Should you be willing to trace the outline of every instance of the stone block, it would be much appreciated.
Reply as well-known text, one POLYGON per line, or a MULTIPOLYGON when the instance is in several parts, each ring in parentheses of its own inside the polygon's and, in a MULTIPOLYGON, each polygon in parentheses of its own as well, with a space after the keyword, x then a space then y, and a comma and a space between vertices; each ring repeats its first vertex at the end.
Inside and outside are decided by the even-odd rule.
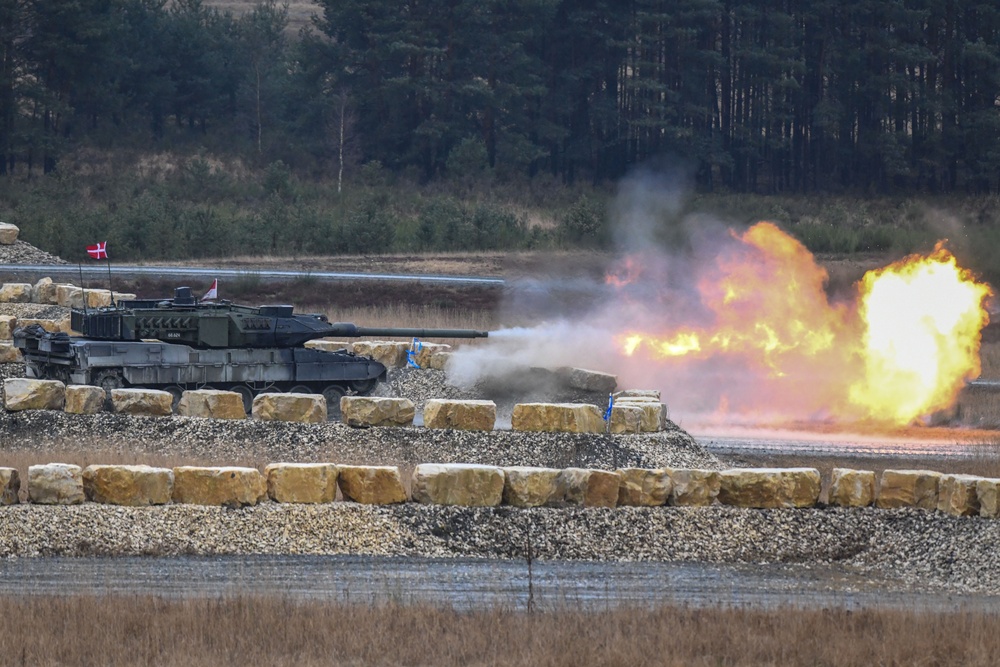
POLYGON ((617 404, 612 406, 612 409, 609 420, 609 432, 613 434, 634 434, 642 432, 642 427, 645 416, 645 411, 642 407, 635 405, 623 405, 617 404))
POLYGON ((887 509, 906 507, 918 507, 923 509, 932 510, 937 509, 939 484, 942 476, 939 472, 924 470, 884 470, 882 474, 876 502, 877 507, 887 509))
POLYGON ((82 469, 76 465, 57 463, 29 466, 28 477, 28 496, 31 503, 53 505, 71 505, 80 504, 85 501, 82 473, 82 469))
POLYGON ((871 505, 875 499, 876 477, 874 471, 834 468, 832 472, 829 496, 829 504, 844 507, 865 507, 871 505))
POLYGON ((73 414, 96 414, 103 411, 106 398, 106 391, 100 387, 88 385, 68 385, 65 390, 65 412, 73 414))
POLYGON ((567 387, 584 391, 611 394, 617 388, 617 376, 611 374, 586 369, 569 367, 560 367, 555 370, 556 375, 567 387))
POLYGON ((258 504, 267 494, 267 485, 265 479, 257 469, 241 467, 209 467, 183 466, 174 468, 174 485, 172 497, 174 503, 216 506, 238 507, 258 504))
POLYGON ((62 410, 65 403, 65 385, 61 382, 53 380, 44 380, 24 378, 10 378, 3 381, 4 388, 5 408, 10 411, 16 411, 32 409, 49 410, 62 410))
POLYGON ((140 506, 161 505, 170 502, 173 494, 174 473, 171 469, 151 467, 147 465, 91 465, 83 470, 83 483, 86 499, 97 503, 130 506, 140 506))
POLYGON ((0 343, 0 363, 19 363, 23 362, 23 357, 20 350, 11 343, 0 343))
POLYGON ((450 505, 472 507, 490 507, 499 505, 504 497, 504 472, 499 467, 469 464, 420 464, 415 467, 412 478, 411 488, 414 501, 425 504, 450 505))
POLYGON ((0 222, 0 245, 13 245, 17 240, 19 233, 19 227, 10 223, 0 222))
POLYGON ((67 315, 59 319, 19 318, 18 323, 18 327, 26 327, 33 324, 37 324, 42 327, 45 331, 56 333, 62 332, 71 335, 78 335, 71 329, 71 315, 67 315))
POLYGON ((415 406, 410 399, 367 396, 343 396, 341 400, 341 421, 350 426, 360 427, 375 426, 406 426, 412 424, 415 414, 415 406))
POLYGON ((452 355, 452 352, 438 351, 431 355, 428 361, 428 369, 445 371, 446 366, 452 355))
POLYGON ((337 489, 338 469, 336 465, 329 463, 273 463, 266 466, 264 473, 266 478, 268 495, 273 501, 281 503, 329 503, 335 500, 337 489))
POLYGON ((981 477, 969 475, 953 474, 947 474, 942 476, 939 483, 938 510, 956 516, 979 516, 981 508, 977 492, 977 485, 981 477))
POLYGON ((718 496, 720 502, 727 505, 750 508, 795 508, 812 507, 818 502, 821 485, 820 471, 810 468, 790 468, 786 469, 756 468, 754 469, 728 469, 720 472, 720 488, 718 496))
POLYGON ((32 302, 47 305, 57 305, 56 288, 56 284, 48 277, 44 277, 35 283, 32 289, 32 302))
POLYGON ((625 468, 617 471, 620 478, 617 506, 663 506, 671 494, 672 484, 668 471, 664 469, 625 468))
POLYGON ((430 399, 425 404, 423 412, 423 420, 425 428, 440 429, 481 430, 487 431, 494 429, 496 418, 496 405, 493 401, 485 400, 462 400, 430 399))
POLYGON ((13 340, 13 332, 18 326, 18 321, 15 315, 0 315, 0 339, 7 340, 13 340))
POLYGON ((668 504, 676 506, 706 506, 711 505, 717 501, 722 479, 718 471, 701 469, 666 469, 671 480, 671 491, 668 504))
POLYGON ((266 421, 280 421, 314 423, 325 423, 328 417, 326 401, 322 395, 316 394, 282 393, 262 393, 253 398, 251 412, 254 419, 266 421))
POLYGON ((27 303, 31 301, 32 295, 32 285, 29 283, 3 283, 0 287, 0 303, 27 303))
POLYGON ((393 466, 343 466, 338 466, 338 485, 345 500, 366 504, 393 504, 406 502, 407 496, 398 468, 393 466))
POLYGON ((451 352, 451 346, 447 344, 420 342, 417 349, 412 353, 413 360, 420 369, 428 369, 433 368, 432 364, 432 360, 436 355, 451 352))
POLYGON ((618 502, 621 475, 617 472, 590 469, 568 468, 560 471, 557 480, 558 489, 556 494, 561 504, 572 506, 597 507, 615 507, 618 502))
POLYGON ((392 341, 356 341, 352 347, 355 354, 371 358, 383 364, 388 368, 400 368, 406 365, 407 360, 406 353, 411 343, 392 341))
POLYGON ((246 419, 247 416, 241 395, 235 392, 210 389, 203 389, 199 390, 187 390, 183 392, 177 407, 179 415, 184 416, 219 419, 246 419))
MULTIPOLYGON (((97 308, 112 306, 112 292, 105 289, 93 289, 87 288, 83 290, 83 297, 88 308, 97 308)), ((117 298, 123 296, 116 293, 113 295, 117 298)))
POLYGON ((980 516, 990 518, 996 518, 1000 517, 1000 478, 980 478, 977 482, 976 486, 977 496, 980 506, 980 516))
POLYGON ((353 342, 322 339, 307 341, 304 345, 306 348, 332 352, 345 351, 349 353, 353 352, 353 342))
POLYGON ((512 417, 512 429, 516 431, 590 433, 603 433, 605 429, 602 413, 597 406, 588 404, 521 403, 514 406, 512 417))
POLYGON ((14 468, 0 467, 0 506, 6 506, 19 503, 20 480, 18 471, 14 468))
POLYGON ((542 506, 561 501, 559 494, 558 480, 561 470, 549 468, 519 466, 503 468, 505 478, 503 490, 503 503, 514 506, 525 508, 542 506))
POLYGON ((628 389, 616 392, 614 395, 615 400, 631 398, 636 398, 648 400, 655 402, 661 402, 661 393, 659 390, 651 389, 628 389))
POLYGON ((169 392, 149 389, 127 388, 120 388, 111 390, 111 404, 113 412, 123 414, 139 416, 170 416, 172 412, 173 397, 169 392))
POLYGON ((656 432, 664 430, 666 425, 668 414, 667 409, 665 404, 644 398, 626 398, 616 401, 614 405, 622 408, 627 407, 637 407, 643 411, 640 427, 640 432, 656 432))
POLYGON ((56 305, 66 308, 83 308, 84 302, 83 289, 71 284, 56 284, 56 305))

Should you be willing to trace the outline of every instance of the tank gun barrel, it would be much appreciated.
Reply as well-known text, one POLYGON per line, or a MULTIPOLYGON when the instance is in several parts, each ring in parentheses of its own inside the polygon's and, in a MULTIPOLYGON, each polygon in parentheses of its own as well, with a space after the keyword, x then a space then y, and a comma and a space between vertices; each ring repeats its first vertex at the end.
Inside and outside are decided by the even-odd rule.
POLYGON ((360 327, 352 323, 337 322, 330 325, 330 331, 324 335, 331 337, 393 337, 416 338, 487 338, 490 332, 466 329, 438 329, 414 328, 360 327))

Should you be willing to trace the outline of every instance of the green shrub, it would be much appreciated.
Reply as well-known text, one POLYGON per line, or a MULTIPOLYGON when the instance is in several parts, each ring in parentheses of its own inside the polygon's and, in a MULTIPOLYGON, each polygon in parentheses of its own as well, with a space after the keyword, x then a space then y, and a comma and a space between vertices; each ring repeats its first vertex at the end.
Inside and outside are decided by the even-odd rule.
POLYGON ((568 244, 586 247, 600 247, 608 242, 608 228, 605 210, 589 197, 585 195, 572 205, 562 219, 561 224, 562 237, 568 244))
POLYGON ((391 251, 395 235, 395 228, 398 222, 395 216, 387 207, 383 198, 372 198, 367 201, 357 210, 351 214, 345 226, 346 245, 347 251, 353 254, 369 254, 386 253, 391 251))

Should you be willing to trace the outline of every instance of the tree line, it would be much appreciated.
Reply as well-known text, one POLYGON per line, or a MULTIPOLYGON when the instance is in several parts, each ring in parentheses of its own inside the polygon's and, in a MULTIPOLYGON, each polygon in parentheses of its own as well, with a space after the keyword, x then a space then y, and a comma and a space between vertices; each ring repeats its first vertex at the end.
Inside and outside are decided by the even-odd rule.
POLYGON ((262 166, 279 160, 299 171, 348 178, 367 162, 425 181, 530 178, 543 173, 564 181, 614 182, 637 165, 661 158, 684 163, 700 189, 761 193, 988 193, 1000 191, 1000 9, 994 0, 409 0, 317 0, 317 17, 310 28, 289 36, 287 7, 269 0, 236 17, 196 0, 3 0, 0 4, 0 174, 58 170, 60 157, 80 145, 149 149, 203 146, 236 152, 262 166))

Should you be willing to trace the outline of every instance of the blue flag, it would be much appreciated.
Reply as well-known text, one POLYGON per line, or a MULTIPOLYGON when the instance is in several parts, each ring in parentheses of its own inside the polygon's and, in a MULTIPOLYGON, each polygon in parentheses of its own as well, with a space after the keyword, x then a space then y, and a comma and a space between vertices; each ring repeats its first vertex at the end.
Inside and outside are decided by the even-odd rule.
POLYGON ((603 421, 608 421, 611 416, 613 406, 614 398, 613 394, 609 394, 609 401, 608 406, 603 416, 603 421))
POLYGON ((416 338, 414 338, 411 345, 411 349, 406 352, 407 365, 418 369, 421 367, 416 363, 415 358, 416 354, 422 350, 422 343, 416 338))

